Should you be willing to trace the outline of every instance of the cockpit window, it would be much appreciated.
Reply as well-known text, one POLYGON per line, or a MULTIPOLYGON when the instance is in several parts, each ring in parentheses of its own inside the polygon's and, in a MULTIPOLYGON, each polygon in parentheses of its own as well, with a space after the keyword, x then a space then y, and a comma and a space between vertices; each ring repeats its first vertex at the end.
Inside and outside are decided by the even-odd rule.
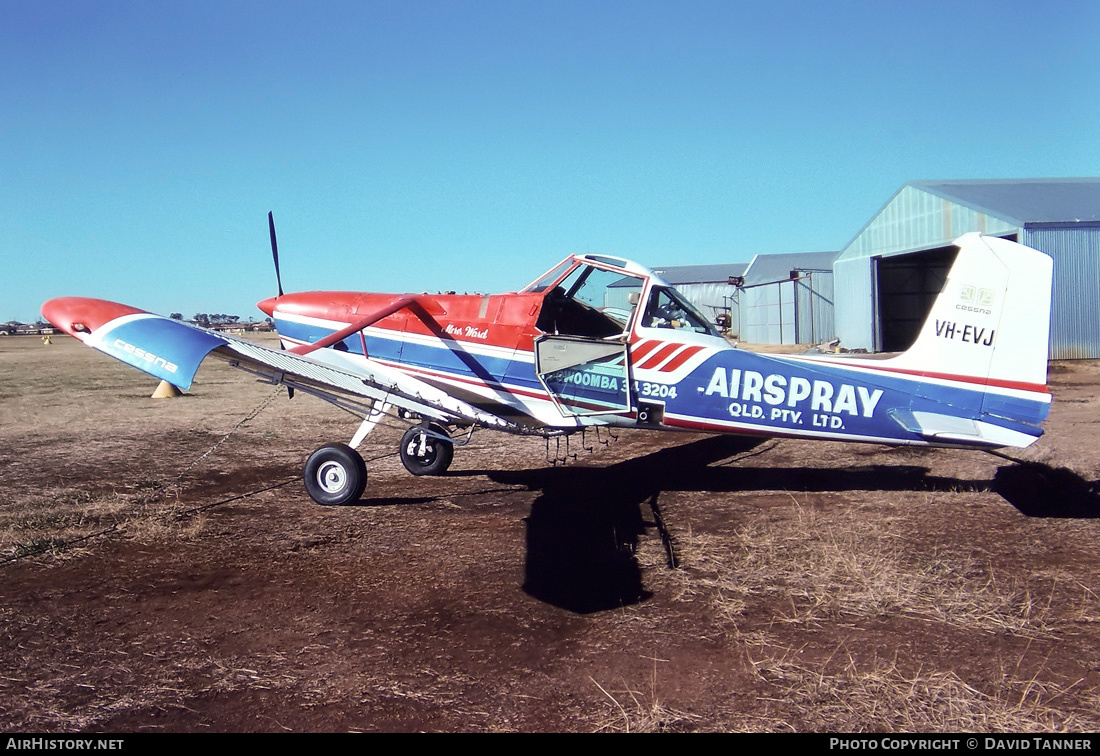
POLYGON ((547 293, 536 325, 540 330, 549 333, 605 338, 623 334, 629 327, 633 310, 644 282, 642 278, 583 264, 574 270, 547 293))
POLYGON ((699 333, 718 336, 718 332, 679 292, 671 288, 654 288, 652 292, 643 317, 642 326, 652 328, 686 329, 699 333))
POLYGON ((573 263, 573 259, 567 259, 541 277, 536 281, 525 287, 522 291, 535 293, 545 291, 566 272, 573 263))

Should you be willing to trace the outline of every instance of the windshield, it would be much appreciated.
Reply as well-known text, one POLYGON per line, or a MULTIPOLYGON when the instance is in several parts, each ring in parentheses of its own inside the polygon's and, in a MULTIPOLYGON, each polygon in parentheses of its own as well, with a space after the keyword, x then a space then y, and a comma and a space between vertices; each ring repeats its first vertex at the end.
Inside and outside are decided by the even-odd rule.
POLYGON ((571 258, 562 262, 534 282, 522 289, 523 292, 542 292, 546 290, 565 273, 574 262, 571 258))
MULTIPOLYGON (((628 329, 633 311, 644 284, 644 279, 617 271, 611 271, 589 265, 581 265, 548 291, 537 325, 543 332, 605 338, 622 334, 628 329)), ((548 275, 535 284, 555 280, 548 275)))

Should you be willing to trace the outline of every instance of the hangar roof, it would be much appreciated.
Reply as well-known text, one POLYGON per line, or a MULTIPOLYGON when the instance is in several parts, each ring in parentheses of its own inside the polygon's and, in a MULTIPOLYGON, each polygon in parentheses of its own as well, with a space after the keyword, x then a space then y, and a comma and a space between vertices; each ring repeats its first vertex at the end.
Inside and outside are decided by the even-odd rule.
POLYGON ((788 279, 791 270, 797 269, 805 271, 832 271, 833 263, 840 253, 836 252, 813 252, 803 253, 760 254, 755 257, 745 273, 745 284, 750 285, 788 279))
POLYGON ((729 264, 677 266, 656 267, 652 270, 674 286, 680 285, 702 283, 727 283, 730 276, 744 275, 749 263, 731 263, 729 264))
POLYGON ((923 181, 910 181, 907 185, 1023 226, 1027 223, 1100 221, 1100 178, 1050 178, 1042 179, 923 181))

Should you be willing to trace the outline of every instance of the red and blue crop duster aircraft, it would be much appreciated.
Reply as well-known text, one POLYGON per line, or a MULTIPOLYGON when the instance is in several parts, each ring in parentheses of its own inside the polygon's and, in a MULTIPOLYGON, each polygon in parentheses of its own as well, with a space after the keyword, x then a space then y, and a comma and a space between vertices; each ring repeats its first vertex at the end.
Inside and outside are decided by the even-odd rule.
MULTIPOLYGON (((792 437, 898 445, 992 448, 1030 446, 1041 434, 1051 399, 1046 383, 1052 261, 1049 256, 1005 239, 969 234, 956 241, 960 250, 919 336, 908 351, 884 360, 835 355, 769 355, 737 349, 668 282, 636 262, 605 255, 572 255, 522 290, 497 295, 331 292, 281 293, 258 304, 275 322, 283 347, 279 350, 98 298, 61 297, 45 303, 43 313, 50 322, 93 348, 187 390, 201 362, 210 355, 275 384, 325 399, 360 418, 350 442, 324 445, 308 458, 303 475, 309 496, 321 504, 348 504, 362 497, 368 474, 357 448, 384 416, 395 416, 409 425, 399 447, 404 465, 413 475, 442 475, 474 428, 555 437, 595 427, 792 437)), ((279 270, 273 223, 272 247, 279 270)))

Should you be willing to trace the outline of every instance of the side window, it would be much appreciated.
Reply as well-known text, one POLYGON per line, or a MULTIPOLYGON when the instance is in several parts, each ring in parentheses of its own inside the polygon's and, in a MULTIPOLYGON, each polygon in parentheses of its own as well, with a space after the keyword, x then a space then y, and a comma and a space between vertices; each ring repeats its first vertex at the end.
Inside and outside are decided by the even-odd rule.
POLYGON ((655 288, 652 292, 643 316, 642 326, 651 328, 687 329, 695 332, 717 335, 716 331, 696 309, 673 289, 655 288))
POLYGON ((664 289, 654 289, 645 312, 643 326, 653 328, 680 328, 683 324, 683 312, 672 300, 664 289))

